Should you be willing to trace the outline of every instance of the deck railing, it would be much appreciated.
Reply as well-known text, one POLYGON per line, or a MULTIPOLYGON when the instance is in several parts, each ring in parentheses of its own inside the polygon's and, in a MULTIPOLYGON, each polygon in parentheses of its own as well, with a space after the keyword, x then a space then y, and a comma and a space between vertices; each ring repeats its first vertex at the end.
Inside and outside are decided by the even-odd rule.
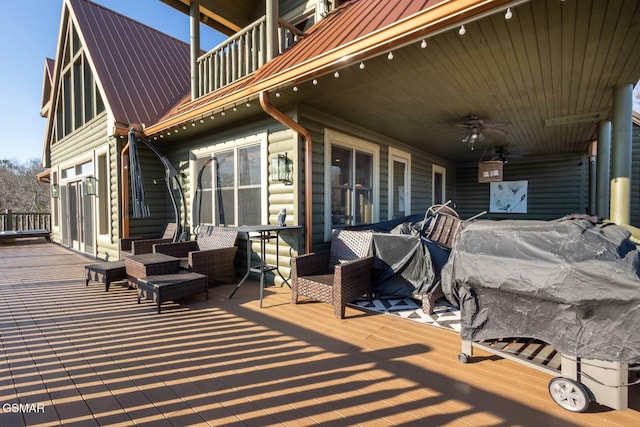
MULTIPOLYGON (((263 16, 216 47, 198 59, 198 71, 199 77, 198 98, 240 79, 252 73, 262 66, 267 60, 267 48, 266 17, 263 16)), ((277 55, 281 53, 294 42, 303 33, 280 18, 278 29, 278 50, 277 55)))
POLYGON ((13 230, 18 231, 22 230, 45 229, 51 231, 51 213, 31 212, 12 212, 12 210, 8 210, 0 213, 0 231, 11 231, 13 230))

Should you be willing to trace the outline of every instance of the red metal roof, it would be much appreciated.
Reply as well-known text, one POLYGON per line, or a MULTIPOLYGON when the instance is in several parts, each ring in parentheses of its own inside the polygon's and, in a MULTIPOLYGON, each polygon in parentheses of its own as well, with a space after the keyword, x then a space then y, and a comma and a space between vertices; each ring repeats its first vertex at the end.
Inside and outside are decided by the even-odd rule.
MULTIPOLYGON (((452 2, 448 0, 350 0, 333 11, 306 32, 304 37, 282 54, 263 66, 252 75, 191 102, 186 96, 153 127, 159 131, 163 123, 173 122, 180 116, 189 116, 190 112, 201 113, 206 106, 236 93, 245 93, 249 97, 253 86, 256 93, 270 87, 259 87, 260 83, 264 83, 275 77, 310 63, 314 60, 351 45, 415 15, 443 5, 457 3, 458 7, 450 10, 471 10, 483 2, 471 0, 452 2)), ((460 19, 455 15, 447 15, 447 19, 460 19)), ((389 40, 389 48, 393 47, 394 40, 389 40)))
POLYGON ((190 48, 188 44, 90 1, 84 0, 66 0, 88 55, 96 73, 96 79, 104 90, 105 102, 113 113, 116 122, 126 125, 133 123, 152 123, 158 120, 177 100, 190 91, 190 48))

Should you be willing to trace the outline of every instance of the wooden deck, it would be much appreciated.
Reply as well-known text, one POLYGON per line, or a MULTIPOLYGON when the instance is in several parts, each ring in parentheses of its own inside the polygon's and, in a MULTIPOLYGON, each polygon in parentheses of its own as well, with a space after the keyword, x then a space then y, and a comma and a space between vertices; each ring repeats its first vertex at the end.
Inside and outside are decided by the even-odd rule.
POLYGON ((264 308, 258 308, 258 283, 248 281, 230 301, 231 286, 211 288, 208 302, 201 296, 165 305, 158 316, 151 301, 137 305, 135 292, 115 282, 108 293, 100 283, 85 284, 83 266, 93 260, 50 243, 24 241, 15 245, 0 245, 0 426, 111 425, 216 425, 320 425, 513 426, 640 426, 640 389, 630 387, 630 409, 617 411, 593 404, 587 414, 573 414, 558 407, 547 394, 549 375, 488 354, 465 366, 457 361, 460 344, 458 334, 391 316, 365 313, 349 308, 345 320, 334 319, 330 305, 319 303, 291 305, 289 289, 269 286, 265 293, 264 308), (34 404, 28 414, 7 411, 13 403, 34 404))

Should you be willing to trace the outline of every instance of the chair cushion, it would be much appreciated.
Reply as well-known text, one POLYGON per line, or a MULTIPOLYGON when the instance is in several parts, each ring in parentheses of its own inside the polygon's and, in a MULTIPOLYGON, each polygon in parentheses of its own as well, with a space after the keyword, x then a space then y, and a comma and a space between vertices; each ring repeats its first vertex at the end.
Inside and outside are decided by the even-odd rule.
POLYGON ((334 274, 329 273, 331 274, 320 274, 316 275, 304 276, 303 279, 310 282, 318 283, 329 286, 333 286, 334 282, 334 274))
POLYGON ((229 230, 219 227, 207 226, 200 229, 197 236, 197 241, 199 250, 206 250, 228 248, 234 246, 236 242, 238 233, 237 231, 229 229, 229 230))
POLYGON ((329 263, 329 268, 333 271, 336 265, 368 256, 370 252, 372 243, 372 233, 363 231, 341 230, 333 230, 331 244, 329 263))

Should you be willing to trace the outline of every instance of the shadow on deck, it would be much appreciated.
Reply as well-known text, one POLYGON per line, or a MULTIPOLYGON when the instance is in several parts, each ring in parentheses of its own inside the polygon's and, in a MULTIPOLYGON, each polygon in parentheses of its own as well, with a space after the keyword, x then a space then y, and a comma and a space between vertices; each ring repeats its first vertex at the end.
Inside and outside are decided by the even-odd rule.
POLYGON ((507 360, 488 357, 464 366, 457 361, 461 341, 456 333, 415 323, 393 316, 371 314, 348 308, 345 320, 335 319, 330 305, 318 303, 291 305, 289 288, 267 287, 262 310, 258 306, 258 283, 248 281, 230 301, 231 285, 211 288, 209 300, 197 296, 166 304, 159 316, 150 301, 137 305, 135 291, 115 282, 107 293, 98 282, 85 287, 84 266, 95 261, 53 244, 26 241, 22 244, 0 246, 0 404, 0 425, 256 425, 398 425, 407 426, 464 425, 627 426, 640 424, 640 394, 637 386, 630 388, 630 410, 614 411, 594 404, 586 414, 573 414, 558 407, 547 394, 548 375, 507 360), (13 404, 34 404, 27 413, 13 412, 13 404))

